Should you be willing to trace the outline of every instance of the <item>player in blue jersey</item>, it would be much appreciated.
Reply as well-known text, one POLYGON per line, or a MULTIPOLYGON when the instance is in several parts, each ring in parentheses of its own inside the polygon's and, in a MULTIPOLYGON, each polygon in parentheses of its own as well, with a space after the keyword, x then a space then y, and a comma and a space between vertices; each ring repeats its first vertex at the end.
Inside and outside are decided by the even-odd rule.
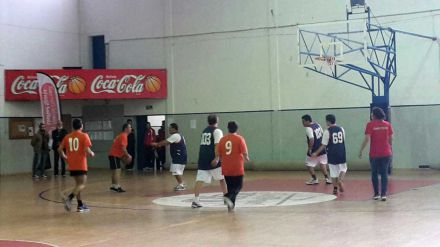
POLYGON ((336 124, 336 119, 334 115, 330 114, 326 116, 326 121, 328 128, 324 132, 321 144, 322 144, 312 155, 312 157, 318 157, 320 152, 326 149, 327 151, 328 160, 330 173, 330 177, 332 178, 334 189, 332 194, 338 195, 338 186, 339 188, 339 192, 344 192, 343 180, 345 175, 347 171, 346 156, 345 141, 345 133, 344 129, 336 124))
POLYGON ((323 134, 323 131, 321 127, 318 123, 312 121, 311 115, 302 115, 302 123, 306 130, 306 135, 308 148, 307 153, 306 161, 306 165, 311 176, 310 180, 305 183, 308 185, 312 185, 319 184, 318 180, 315 173, 314 168, 319 164, 323 173, 325 177, 326 184, 330 184, 332 183, 330 179, 327 174, 327 160, 326 149, 319 152, 317 157, 311 157, 311 154, 315 152, 321 145, 322 138, 323 134))
POLYGON ((192 203, 192 208, 197 208, 202 207, 199 198, 200 189, 201 189, 204 183, 211 183, 212 178, 219 181, 223 192, 223 195, 227 194, 227 188, 224 177, 222 174, 221 165, 220 160, 219 162, 218 148, 217 146, 223 136, 222 131, 218 127, 218 117, 215 115, 208 115, 208 122, 209 126, 205 128, 202 134, 199 152, 198 167, 196 182, 194 190, 195 197, 192 203))
POLYGON ((170 171, 176 179, 178 184, 174 189, 176 191, 182 191, 186 189, 183 180, 183 174, 185 167, 187 163, 187 151, 185 139, 179 132, 179 126, 175 123, 171 123, 169 126, 170 137, 158 143, 152 143, 152 147, 163 147, 170 144, 170 153, 172 160, 170 168, 170 171))

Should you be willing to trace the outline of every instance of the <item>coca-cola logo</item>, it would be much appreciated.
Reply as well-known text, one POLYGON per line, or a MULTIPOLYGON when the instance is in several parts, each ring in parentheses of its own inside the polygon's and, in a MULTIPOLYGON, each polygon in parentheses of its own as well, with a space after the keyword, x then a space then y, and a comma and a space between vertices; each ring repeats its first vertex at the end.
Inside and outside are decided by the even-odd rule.
MULTIPOLYGON (((13 82, 11 86, 11 90, 12 94, 18 95, 23 94, 38 94, 38 88, 39 86, 38 81, 35 76, 18 76, 13 82)), ((67 89, 66 81, 70 78, 69 77, 64 75, 60 76, 55 75, 50 77, 53 79, 58 89, 59 94, 63 94, 66 93, 67 89)))
POLYGON ((142 81, 145 79, 145 75, 124 75, 119 79, 115 76, 106 76, 104 79, 104 75, 98 75, 93 81, 91 85, 91 92, 95 94, 104 93, 108 93, 112 94, 119 93, 140 93, 144 92, 144 85, 142 81))

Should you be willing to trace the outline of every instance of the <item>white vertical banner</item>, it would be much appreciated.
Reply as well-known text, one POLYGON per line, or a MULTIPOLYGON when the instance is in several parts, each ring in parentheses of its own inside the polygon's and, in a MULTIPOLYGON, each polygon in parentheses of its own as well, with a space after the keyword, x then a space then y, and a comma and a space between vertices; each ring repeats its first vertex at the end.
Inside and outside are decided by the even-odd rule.
POLYGON ((50 134, 56 127, 58 122, 61 121, 61 113, 58 94, 58 91, 54 82, 52 78, 45 73, 37 72, 37 78, 39 85, 39 91, 41 107, 43 122, 46 126, 46 131, 50 134))

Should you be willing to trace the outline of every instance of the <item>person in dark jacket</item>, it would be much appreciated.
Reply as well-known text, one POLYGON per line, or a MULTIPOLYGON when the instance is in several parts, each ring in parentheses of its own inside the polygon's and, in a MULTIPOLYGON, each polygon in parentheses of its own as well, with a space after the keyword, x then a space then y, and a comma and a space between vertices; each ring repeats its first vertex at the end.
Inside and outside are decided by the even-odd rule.
MULTIPOLYGON (((52 131, 52 140, 53 138, 52 146, 52 150, 54 150, 54 176, 58 176, 59 174, 59 165, 60 155, 57 150, 59 146, 64 138, 68 133, 66 129, 63 128, 63 122, 59 121, 56 129, 52 131)), ((64 178, 65 176, 65 163, 64 159, 61 158, 61 174, 64 178)))
MULTIPOLYGON (((131 155, 132 159, 130 163, 126 165, 125 169, 130 171, 133 169, 135 160, 135 152, 136 154, 135 147, 136 140, 135 137, 135 132, 133 127, 130 134, 128 134, 128 141, 127 150, 130 155, 131 155)), ((128 119, 127 122, 130 126, 133 126, 132 121, 131 119, 128 119)))
POLYGON ((33 178, 38 179, 41 177, 46 178, 48 177, 45 174, 45 166, 48 158, 49 152, 49 136, 46 132, 44 123, 40 123, 38 132, 34 135, 31 141, 31 144, 34 150, 33 166, 32 169, 33 178))

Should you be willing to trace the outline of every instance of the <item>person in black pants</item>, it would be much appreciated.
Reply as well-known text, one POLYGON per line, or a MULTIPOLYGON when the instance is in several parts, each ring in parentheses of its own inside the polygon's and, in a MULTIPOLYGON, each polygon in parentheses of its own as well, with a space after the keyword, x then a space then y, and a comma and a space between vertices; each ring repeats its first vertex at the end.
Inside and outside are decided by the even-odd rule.
MULTIPOLYGON (((130 170, 132 170, 134 166, 135 156, 135 144, 136 142, 135 137, 135 133, 133 127, 132 130, 130 134, 128 134, 128 141, 127 150, 130 155, 131 155, 132 159, 132 161, 128 164, 125 166, 126 170, 132 171, 130 170)), ((128 118, 127 122, 131 127, 132 125, 132 120, 128 118)))
MULTIPOLYGON (((63 122, 59 121, 56 129, 52 131, 52 137, 53 141, 52 146, 52 150, 54 150, 54 176, 58 176, 59 174, 59 165, 60 155, 58 151, 57 151, 59 146, 64 138, 68 133, 66 129, 63 128, 63 122)), ((64 178, 65 174, 65 163, 64 159, 61 159, 61 174, 64 178)))
POLYGON ((155 141, 156 136, 155 131, 155 130, 151 128, 150 122, 146 122, 146 132, 144 138, 145 153, 146 167, 143 169, 148 171, 153 170, 155 161, 155 151, 153 146, 152 145, 155 141))
MULTIPOLYGON (((156 164, 156 169, 159 170, 163 169, 166 161, 166 150, 165 146, 161 146, 156 148, 157 155, 156 164)), ((165 126, 165 121, 162 121, 162 125, 160 129, 158 130, 158 134, 156 138, 156 142, 159 143, 166 139, 165 126)))

